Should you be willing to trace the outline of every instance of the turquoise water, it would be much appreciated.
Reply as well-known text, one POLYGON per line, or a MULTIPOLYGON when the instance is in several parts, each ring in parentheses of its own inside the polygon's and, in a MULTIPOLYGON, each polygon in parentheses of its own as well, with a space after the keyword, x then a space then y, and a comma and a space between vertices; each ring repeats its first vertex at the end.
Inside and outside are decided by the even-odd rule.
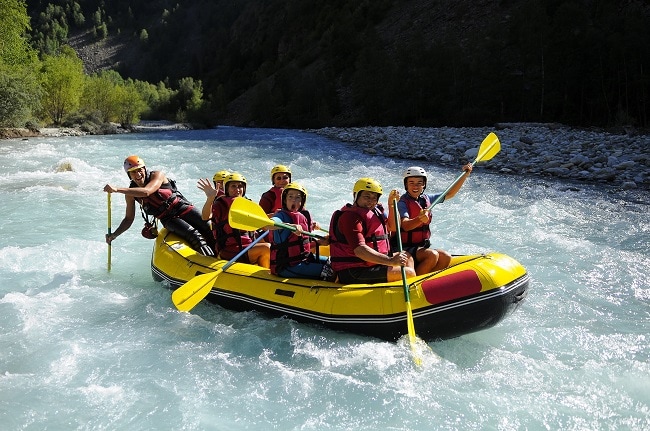
MULTIPOLYGON (((328 223, 331 213, 351 199, 351 187, 358 177, 374 176, 386 189, 401 188, 401 172, 411 164, 421 164, 429 171, 429 191, 443 191, 459 173, 418 163, 372 157, 313 134, 286 130, 219 128, 205 131, 0 141, 0 422, 5 430, 650 430, 650 222, 647 192, 621 192, 603 186, 587 186, 500 175, 478 168, 456 198, 435 207, 434 243, 456 254, 499 251, 517 258, 531 273, 531 289, 524 304, 495 328, 429 345, 422 368, 414 367, 407 342, 385 342, 252 313, 237 313, 201 302, 191 313, 178 313, 170 300, 170 291, 152 280, 150 268, 152 242, 140 236, 141 219, 112 245, 112 272, 107 272, 107 246, 102 239, 107 229, 106 183, 127 186, 121 161, 132 152, 176 180, 182 193, 199 205, 204 194, 195 186, 198 179, 234 167, 248 178, 248 196, 255 200, 270 187, 270 170, 277 163, 289 164, 309 191, 308 206, 322 226, 328 223)), ((122 195, 114 195, 112 204, 113 229, 120 221, 125 209, 122 195)))

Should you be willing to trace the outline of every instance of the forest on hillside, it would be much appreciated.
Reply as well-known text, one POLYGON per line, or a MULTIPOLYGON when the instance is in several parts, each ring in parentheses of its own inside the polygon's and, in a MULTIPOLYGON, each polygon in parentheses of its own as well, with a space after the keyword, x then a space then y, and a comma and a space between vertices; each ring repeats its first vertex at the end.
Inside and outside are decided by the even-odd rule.
POLYGON ((213 115, 232 124, 284 127, 320 127, 330 125, 392 125, 459 126, 491 124, 498 121, 527 121, 556 122, 582 126, 649 125, 650 87, 650 6, 639 0, 497 0, 336 0, 325 2, 313 0, 200 0, 188 3, 165 0, 28 0, 27 5, 31 21, 30 43, 41 53, 55 54, 74 32, 91 29, 96 39, 122 38, 128 40, 115 67, 122 77, 152 82, 174 82, 186 76, 202 83, 203 96, 209 104, 213 115))

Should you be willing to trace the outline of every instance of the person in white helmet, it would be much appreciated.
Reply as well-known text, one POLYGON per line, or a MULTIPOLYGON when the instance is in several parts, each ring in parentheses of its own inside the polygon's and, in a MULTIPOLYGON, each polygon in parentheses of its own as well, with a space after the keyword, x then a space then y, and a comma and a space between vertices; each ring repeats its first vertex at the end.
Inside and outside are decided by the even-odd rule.
MULTIPOLYGON (((403 175, 404 185, 406 192, 399 198, 398 205, 401 224, 401 236, 403 248, 413 256, 417 275, 440 270, 448 267, 451 260, 451 254, 443 249, 432 249, 430 242, 430 235, 431 211, 425 210, 440 196, 425 193, 427 182, 427 174, 425 170, 417 165, 407 168, 403 175)), ((449 191, 442 201, 447 200, 455 196, 462 186, 472 170, 473 164, 469 163, 461 168, 467 173, 449 191)))

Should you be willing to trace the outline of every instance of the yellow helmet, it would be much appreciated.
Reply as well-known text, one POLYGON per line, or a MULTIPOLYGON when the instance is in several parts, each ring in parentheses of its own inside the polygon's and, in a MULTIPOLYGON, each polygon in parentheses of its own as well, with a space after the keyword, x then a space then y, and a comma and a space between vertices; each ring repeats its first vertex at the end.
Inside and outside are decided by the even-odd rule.
POLYGON ((291 183, 291 179, 292 173, 290 169, 290 168, 284 165, 275 165, 271 170, 271 180, 273 185, 274 183, 274 178, 275 174, 280 173, 287 173, 289 176, 289 180, 291 183))
POLYGON ((124 162, 124 169, 127 173, 138 169, 142 167, 146 167, 143 161, 139 156, 135 155, 130 155, 132 156, 127 157, 124 162))
POLYGON ((216 172, 213 177, 213 180, 215 183, 219 181, 225 181, 225 180, 231 172, 227 170, 223 170, 216 172))
POLYGON ((308 194, 306 189, 300 184, 296 182, 292 182, 285 186, 282 192, 281 201, 282 199, 282 207, 286 209, 286 204, 285 200, 287 192, 290 190, 297 190, 302 193, 303 197, 301 205, 299 210, 302 210, 305 206, 308 194))
POLYGON ((383 194, 383 189, 379 182, 371 178, 365 177, 357 180, 353 188, 353 193, 355 194, 359 192, 364 190, 369 191, 380 194, 383 194))
POLYGON ((247 182, 245 177, 241 174, 237 172, 232 172, 225 178, 224 183, 224 188, 226 192, 226 195, 228 195, 228 184, 231 182, 236 181, 244 183, 244 191, 243 195, 247 194, 246 193, 246 190, 247 182))
POLYGON ((380 195, 384 193, 382 187, 379 182, 371 178, 365 177, 357 180, 353 188, 353 193, 355 203, 356 201, 359 191, 368 191, 376 193, 380 195))

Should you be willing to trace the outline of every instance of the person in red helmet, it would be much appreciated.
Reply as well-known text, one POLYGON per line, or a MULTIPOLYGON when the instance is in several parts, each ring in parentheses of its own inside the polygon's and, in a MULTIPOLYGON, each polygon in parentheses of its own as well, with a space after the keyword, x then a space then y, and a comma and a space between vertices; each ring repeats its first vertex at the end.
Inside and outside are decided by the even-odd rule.
POLYGON ((108 193, 121 193, 125 195, 126 205, 125 216, 116 230, 105 238, 108 245, 116 238, 131 227, 135 217, 135 202, 139 203, 144 217, 152 216, 159 220, 168 231, 175 233, 185 240, 192 248, 207 256, 213 256, 213 238, 208 224, 203 221, 199 212, 177 189, 174 181, 167 178, 162 171, 148 171, 142 159, 134 154, 126 158, 124 162, 124 169, 130 180, 129 187, 121 188, 106 184, 103 190, 108 193))

